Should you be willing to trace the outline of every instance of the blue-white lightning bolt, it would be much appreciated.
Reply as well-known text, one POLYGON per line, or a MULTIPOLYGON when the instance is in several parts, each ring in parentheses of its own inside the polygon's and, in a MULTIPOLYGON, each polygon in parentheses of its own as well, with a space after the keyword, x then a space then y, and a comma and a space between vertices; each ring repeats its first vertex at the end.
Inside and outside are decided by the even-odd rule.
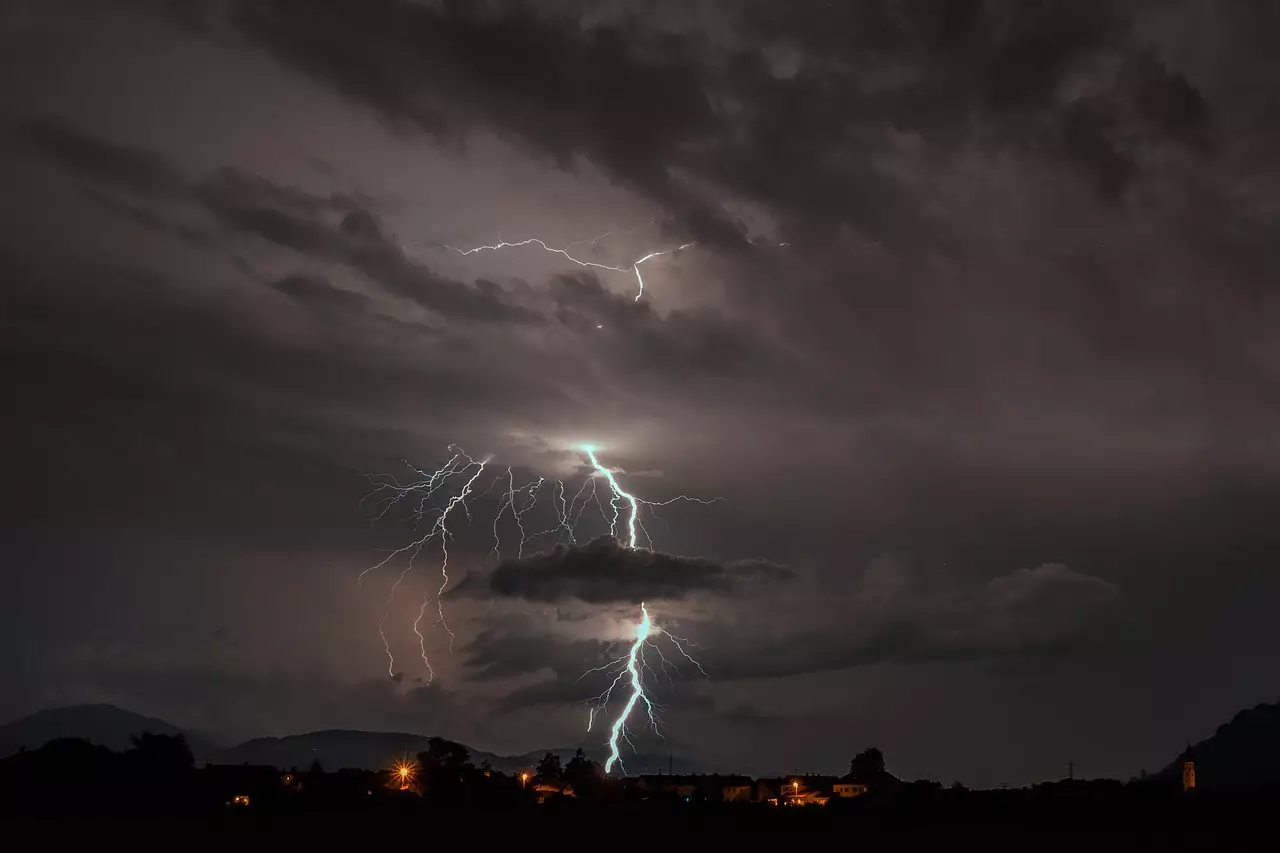
MULTIPOLYGON (((588 715, 588 731, 592 728, 596 714, 603 710, 612 697, 612 691, 626 679, 631 694, 611 727, 609 741, 610 755, 605 764, 605 773, 610 773, 615 762, 625 772, 620 760, 620 741, 627 739, 626 722, 638 704, 643 704, 651 727, 660 734, 655 705, 645 691, 642 671, 649 671, 644 659, 645 649, 651 649, 657 653, 665 671, 669 663, 659 647, 652 643, 651 637, 664 635, 685 659, 694 665, 705 678, 707 672, 686 650, 687 641, 653 625, 646 606, 642 601, 641 608, 642 617, 627 655, 607 665, 603 669, 619 667, 618 673, 606 691, 595 699, 588 715)), ((583 449, 597 475, 606 479, 612 495, 610 504, 612 508, 611 533, 629 548, 636 549, 640 531, 649 539, 640 519, 640 506, 662 506, 678 501, 712 503, 720 499, 704 500, 683 495, 661 502, 645 501, 624 490, 618 482, 614 472, 599 462, 593 446, 587 445, 583 449), (628 505, 625 538, 618 536, 620 521, 620 500, 628 505)))
POLYGON ((649 714, 651 724, 656 725, 653 705, 645 692, 640 673, 640 655, 652 629, 652 624, 645 604, 641 602, 642 620, 636 629, 635 637, 627 657, 626 673, 629 677, 631 694, 622 711, 615 720, 611 728, 609 744, 611 751, 605 765, 606 774, 610 773, 614 764, 620 757, 619 741, 625 734, 625 724, 638 701, 643 701, 649 714))
MULTIPOLYGON (((416 478, 404 484, 393 477, 371 478, 376 487, 366 498, 376 497, 384 503, 375 521, 399 503, 410 500, 415 521, 430 520, 426 533, 362 572, 359 579, 404 554, 409 560, 392 584, 378 628, 388 659, 388 674, 395 678, 395 661, 385 627, 396 592, 412 569, 416 559, 427 546, 439 541, 441 585, 425 592, 413 626, 429 683, 434 677, 421 624, 433 598, 436 603, 437 623, 449 635, 452 652, 454 635, 445 618, 442 597, 449 583, 449 543, 453 536, 449 518, 460 507, 470 519, 470 503, 484 499, 505 481, 491 525, 493 537, 492 558, 502 559, 499 523, 509 509, 520 538, 515 553, 521 557, 530 542, 554 535, 557 541, 577 542, 577 529, 589 504, 597 504, 612 536, 628 549, 653 546, 644 524, 641 511, 684 501, 708 504, 719 501, 681 495, 662 501, 647 501, 622 488, 614 470, 601 464, 592 445, 582 447, 592 470, 572 499, 566 500, 565 482, 553 479, 551 489, 542 490, 548 479, 540 476, 518 487, 511 467, 494 478, 487 488, 477 494, 475 487, 491 458, 475 459, 456 446, 450 446, 451 457, 442 467, 430 473, 409 465, 416 478), (530 535, 525 526, 525 516, 538 504, 540 495, 548 493, 556 525, 530 535), (610 496, 606 507, 595 484, 603 479, 610 496), (440 493, 450 495, 442 505, 432 501, 440 493), (452 491, 444 491, 450 482, 455 484, 452 491)), ((656 674, 645 659, 646 650, 657 655, 664 674, 673 666, 654 640, 664 636, 676 651, 705 677, 706 672, 687 651, 692 644, 653 623, 646 605, 641 603, 641 617, 627 654, 594 671, 617 670, 610 686, 590 703, 588 731, 598 714, 606 710, 615 689, 625 685, 630 695, 610 728, 610 754, 605 766, 606 773, 621 762, 621 742, 629 742, 627 723, 637 705, 643 705, 651 727, 660 734, 656 705, 645 689, 645 676, 656 674)))

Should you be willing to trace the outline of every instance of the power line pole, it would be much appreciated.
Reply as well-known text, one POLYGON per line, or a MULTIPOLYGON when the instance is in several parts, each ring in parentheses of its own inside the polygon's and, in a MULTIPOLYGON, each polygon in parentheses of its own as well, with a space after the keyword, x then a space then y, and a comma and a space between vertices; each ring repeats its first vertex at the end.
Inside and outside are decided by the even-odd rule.
POLYGON ((1074 773, 1075 761, 1067 761, 1068 775, 1068 779, 1073 781, 1074 777, 1074 773))

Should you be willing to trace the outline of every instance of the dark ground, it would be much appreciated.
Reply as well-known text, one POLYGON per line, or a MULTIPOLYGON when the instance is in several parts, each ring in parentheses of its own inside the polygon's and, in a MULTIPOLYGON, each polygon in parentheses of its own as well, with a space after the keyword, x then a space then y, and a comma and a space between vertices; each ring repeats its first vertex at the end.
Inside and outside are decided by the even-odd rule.
POLYGON ((583 848, 668 850, 721 848, 756 849, 797 843, 833 848, 873 845, 878 848, 997 850, 1041 851, 1172 850, 1275 850, 1274 831, 1254 823, 1224 822, 1218 825, 1160 825, 1156 822, 1085 821, 1075 826, 1061 820, 1030 827, 1014 823, 894 821, 892 825, 876 825, 854 815, 730 813, 698 816, 516 813, 407 815, 370 813, 259 813, 231 810, 199 816, 107 816, 56 818, 18 818, 5 821, 6 850, 226 849, 241 848, 301 851, 339 847, 388 850, 448 843, 481 847, 518 845, 523 849, 583 848))

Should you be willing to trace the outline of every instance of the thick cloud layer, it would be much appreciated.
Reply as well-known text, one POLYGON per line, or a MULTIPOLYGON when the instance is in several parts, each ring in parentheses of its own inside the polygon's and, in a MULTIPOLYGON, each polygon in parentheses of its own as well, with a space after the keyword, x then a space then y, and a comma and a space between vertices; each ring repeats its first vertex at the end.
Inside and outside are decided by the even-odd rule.
POLYGON ((591 604, 639 603, 660 600, 679 600, 696 594, 740 595, 759 591, 764 585, 794 578, 794 573, 784 567, 760 559, 721 563, 706 558, 671 555, 656 551, 626 548, 613 536, 601 536, 581 546, 558 545, 549 551, 517 559, 505 559, 482 582, 485 589, 496 595, 541 602, 578 601, 591 604))
MULTIPOLYGON (((579 675, 608 661, 634 629, 636 600, 657 600, 656 623, 697 641, 712 682, 674 683, 669 737, 732 760, 824 769, 874 737, 905 773, 992 783, 1044 779, 1072 757, 1101 775, 1155 765, 1244 705, 1274 700, 1280 453, 1277 263, 1272 227, 1280 185, 1273 5, 1079 2, 817 3, 421 3, 398 0, 230 0, 216 4, 20 3, 0 14, 4 229, 0 233, 0 376, 9 390, 0 435, 14 458, 0 495, 11 528, 2 545, 9 603, 0 618, 4 713, 94 696, 241 731, 231 694, 290 728, 331 724, 407 726, 429 692, 472 710, 421 723, 512 752, 581 740, 575 706, 595 688, 579 675), (367 472, 440 464, 450 441, 485 455, 504 478, 457 520, 450 573, 473 579, 445 602, 458 653, 441 625, 426 623, 422 649, 410 625, 441 583, 432 551, 405 576, 385 622, 400 679, 371 690, 387 663, 377 628, 401 565, 353 579, 415 532, 361 512, 367 472), (592 442, 626 487, 657 503, 685 493, 724 501, 657 508, 654 554, 588 559, 586 547, 503 564, 521 533, 509 513, 492 524, 506 479, 564 478, 571 497, 590 472, 574 448, 592 442), (643 299, 631 274, 581 268, 534 248, 462 256, 449 249, 535 236, 611 266, 694 240, 695 247, 646 266, 643 299), (66 649, 184 649, 165 659, 83 662, 66 649), (429 653, 440 680, 422 694, 419 651, 429 653), (685 564, 664 554, 723 556, 685 564)), ((583 514, 577 541, 608 531, 607 500, 583 514)), ((546 492, 523 533, 558 529, 546 492)))

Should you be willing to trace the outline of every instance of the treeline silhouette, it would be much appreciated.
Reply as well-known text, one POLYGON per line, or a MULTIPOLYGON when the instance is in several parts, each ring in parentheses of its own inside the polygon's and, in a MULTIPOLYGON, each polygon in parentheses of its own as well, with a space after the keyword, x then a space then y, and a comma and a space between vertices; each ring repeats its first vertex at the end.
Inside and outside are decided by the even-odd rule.
MULTIPOLYGON (((390 764, 386 770, 326 769, 317 762, 305 769, 246 765, 196 766, 184 737, 141 733, 122 753, 75 739, 58 739, 0 760, 0 812, 12 815, 192 815, 214 811, 229 814, 264 814, 366 812, 393 814, 463 814, 522 811, 539 817, 568 815, 579 821, 615 820, 621 810, 656 816, 676 814, 695 820, 731 816, 743 826, 790 821, 815 826, 856 816, 868 827, 994 825, 1073 830, 1087 826, 1146 826, 1168 831, 1241 826, 1272 813, 1280 798, 1275 790, 1225 796, 1184 790, 1163 780, 1066 780, 1017 789, 977 791, 927 780, 904 782, 887 773, 880 749, 866 749, 850 762, 850 777, 866 781, 866 792, 854 797, 833 796, 822 807, 780 808, 755 796, 743 802, 727 802, 723 792, 750 783, 752 792, 767 780, 712 776, 610 778, 581 750, 566 764, 551 752, 526 772, 507 774, 473 762, 466 747, 442 738, 431 738, 428 749, 390 764)), ((778 784, 817 787, 825 777, 799 776, 778 784)))

